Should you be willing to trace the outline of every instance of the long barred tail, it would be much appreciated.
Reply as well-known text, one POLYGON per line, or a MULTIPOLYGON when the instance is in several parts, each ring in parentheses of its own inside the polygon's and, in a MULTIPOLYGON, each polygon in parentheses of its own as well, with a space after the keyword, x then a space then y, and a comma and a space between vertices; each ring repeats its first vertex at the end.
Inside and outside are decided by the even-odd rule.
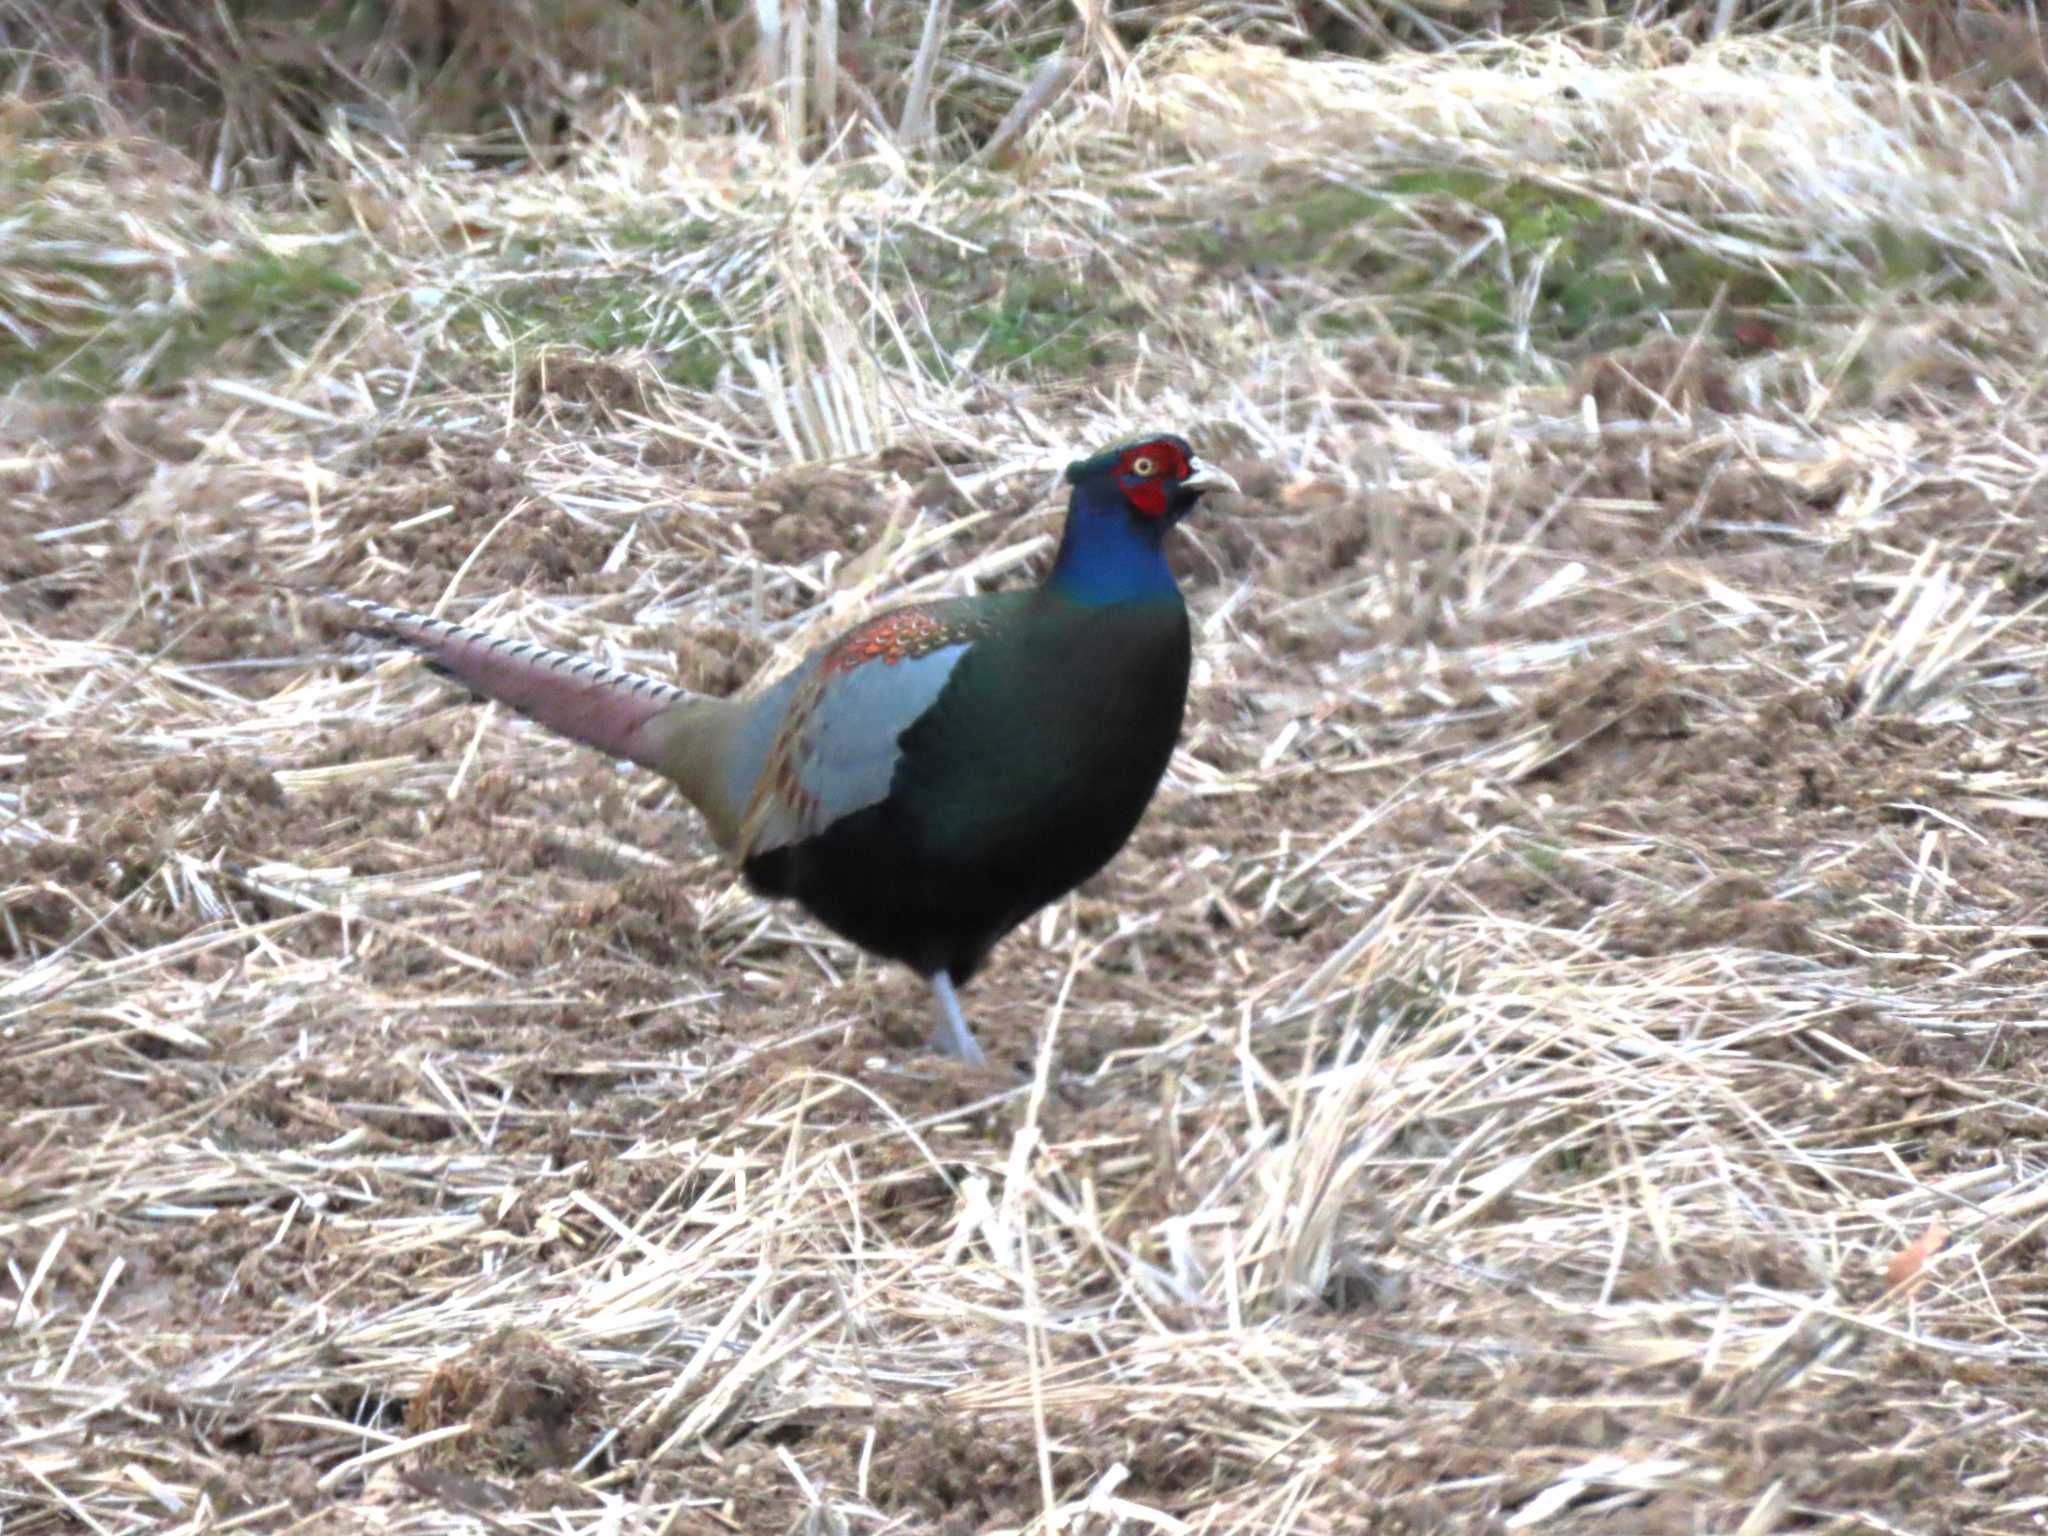
POLYGON ((460 625, 364 599, 330 592, 324 598, 353 611, 351 627, 364 634, 390 640, 421 654, 435 670, 565 736, 603 752, 662 770, 667 734, 649 723, 677 706, 694 702, 694 695, 652 677, 618 670, 585 657, 517 640, 493 637, 460 625))

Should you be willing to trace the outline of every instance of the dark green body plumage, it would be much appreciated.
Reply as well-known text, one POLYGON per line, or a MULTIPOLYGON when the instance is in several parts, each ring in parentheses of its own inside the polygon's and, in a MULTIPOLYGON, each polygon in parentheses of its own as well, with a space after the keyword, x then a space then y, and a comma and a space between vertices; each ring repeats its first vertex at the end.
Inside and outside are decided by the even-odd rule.
POLYGON ((745 860, 744 876, 762 894, 792 897, 853 942, 930 976, 943 972, 964 983, 1008 930, 1103 867, 1125 843, 1165 771, 1182 723, 1192 653, 1187 613, 1177 591, 1121 604, 1085 606, 1045 589, 1003 596, 1008 611, 961 657, 932 706, 898 737, 899 756, 887 799, 833 822, 811 838, 745 860))

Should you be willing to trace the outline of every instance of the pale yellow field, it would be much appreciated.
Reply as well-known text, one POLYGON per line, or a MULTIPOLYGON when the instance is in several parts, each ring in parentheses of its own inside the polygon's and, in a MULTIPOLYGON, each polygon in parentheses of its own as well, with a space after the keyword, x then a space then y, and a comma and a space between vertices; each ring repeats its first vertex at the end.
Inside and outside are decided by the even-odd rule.
POLYGON ((93 93, 0 101, 0 746, 0 1514, 8 1536, 77 1531, 986 1532, 2035 1532, 2048 1517, 2048 1106, 2043 1103, 2048 927, 2046 145, 1991 94, 1947 95, 1817 33, 1696 43, 1619 30, 1602 50, 1548 39, 1366 61, 1301 58, 1201 32, 1075 54, 1076 81, 996 154, 887 134, 821 107, 814 59, 742 112, 600 102, 543 169, 495 170, 337 127, 291 198, 229 189, 93 93), (1048 553, 1067 458, 1151 426, 1182 430, 1246 487, 1189 524, 1177 558, 1198 628, 1189 729, 1151 815, 1111 870, 1007 941, 965 1000, 999 1070, 976 1075, 921 1054, 923 988, 741 889, 664 786, 459 699, 413 664, 353 648, 296 590, 336 585, 723 692, 883 602, 1032 580, 1048 553))

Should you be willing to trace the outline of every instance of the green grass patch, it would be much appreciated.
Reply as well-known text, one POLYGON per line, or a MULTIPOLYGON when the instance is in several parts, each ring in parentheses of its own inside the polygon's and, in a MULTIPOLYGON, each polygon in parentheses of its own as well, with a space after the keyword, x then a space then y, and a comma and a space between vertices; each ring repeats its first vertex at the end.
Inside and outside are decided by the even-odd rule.
POLYGON ((971 349, 974 368, 1023 371, 1060 377, 1074 376, 1109 363, 1125 349, 1126 326, 1138 318, 1132 306, 1105 301, 1105 294, 1060 270, 1011 269, 990 298, 962 309, 951 324, 940 327, 942 344, 956 353, 971 349))
POLYGON ((946 374, 958 369, 1023 377, 1072 378, 1111 364, 1130 353, 1130 338, 1145 319, 1144 305, 1120 283, 1107 275, 1091 278, 1078 263, 1034 260, 1000 230, 968 229, 957 232, 984 248, 979 255, 964 251, 959 245, 912 230, 892 233, 883 248, 879 278, 886 290, 916 289, 930 334, 911 334, 924 363, 946 374))
POLYGON ((708 220, 689 218, 677 219, 657 216, 652 211, 636 211, 608 230, 608 241, 618 248, 646 254, 654 258, 695 252, 718 241, 729 233, 708 220))
POLYGON ((731 354, 729 317, 707 298, 639 277, 562 278, 553 276, 493 286, 488 292, 468 295, 455 329, 464 340, 502 341, 517 349, 568 344, 601 356, 640 349, 663 357, 661 375, 675 386, 702 391, 713 387, 731 354), (486 310, 496 322, 495 331, 483 321, 486 310))
POLYGON ((1460 168, 1428 168, 1389 174, 1368 187, 1325 183, 1281 186, 1269 201, 1235 218, 1163 224, 1162 243, 1175 255, 1227 274, 1247 270, 1311 279, 1292 287, 1297 313, 1277 315, 1278 326, 1304 325, 1322 335, 1346 336, 1386 326, 1453 351, 1500 359, 1525 326, 1533 349, 1546 356, 1567 357, 1634 343, 1666 327, 1666 317, 1693 318, 1720 300, 1728 312, 1864 303, 1883 295, 1963 303, 1988 296, 1987 275, 1973 258, 1923 232, 1880 225, 1764 259, 1744 260, 1628 216, 1593 197, 1549 184, 1460 168))
POLYGON ((662 359, 658 371, 669 384, 696 391, 712 390, 736 353, 736 337, 751 329, 772 267, 765 254, 737 245, 734 231, 709 221, 641 207, 605 226, 599 239, 582 230, 533 230, 506 238, 489 256, 486 277, 459 280, 428 306, 453 308, 446 338, 465 348, 508 354, 562 345, 600 356, 638 350, 662 359), (717 293, 706 288, 700 275, 708 267, 731 274, 717 293))
POLYGON ((181 300, 168 299, 161 270, 107 261, 51 243, 32 248, 33 262, 23 262, 17 291, 34 295, 17 313, 27 335, 0 329, 0 387, 58 399, 95 399, 112 393, 162 390, 203 371, 258 373, 313 344, 361 290, 357 280, 338 268, 332 250, 300 252, 244 251, 199 268, 181 300))

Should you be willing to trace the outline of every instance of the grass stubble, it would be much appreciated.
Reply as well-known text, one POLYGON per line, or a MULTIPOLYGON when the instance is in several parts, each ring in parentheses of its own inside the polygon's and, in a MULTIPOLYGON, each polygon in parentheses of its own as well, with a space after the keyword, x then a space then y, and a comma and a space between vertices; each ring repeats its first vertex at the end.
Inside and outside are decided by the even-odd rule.
POLYGON ((320 194, 287 206, 223 189, 92 90, 5 100, 11 211, 0 219, 0 497, 0 1516, 10 1530, 2033 1531, 2047 1508, 2042 1031, 2045 763, 2041 143, 1982 104, 1800 30, 1696 44, 1647 28, 1598 49, 1554 36, 1367 61, 1308 60, 1199 32, 1086 56, 989 154, 931 154, 931 102, 820 144, 816 53, 723 130, 639 104, 594 111, 577 152, 513 174, 334 131, 320 194), (719 690, 745 684, 878 602, 1024 580, 1048 556, 1065 456, 1152 423, 1184 429, 1247 486, 1186 532, 1198 661, 1189 727, 1153 813, 1113 869, 1009 940, 967 1004, 1011 1076, 973 1077, 903 1049, 922 1020, 914 984, 737 887, 662 787, 449 695, 408 662, 365 659, 288 589, 331 583, 719 690))

